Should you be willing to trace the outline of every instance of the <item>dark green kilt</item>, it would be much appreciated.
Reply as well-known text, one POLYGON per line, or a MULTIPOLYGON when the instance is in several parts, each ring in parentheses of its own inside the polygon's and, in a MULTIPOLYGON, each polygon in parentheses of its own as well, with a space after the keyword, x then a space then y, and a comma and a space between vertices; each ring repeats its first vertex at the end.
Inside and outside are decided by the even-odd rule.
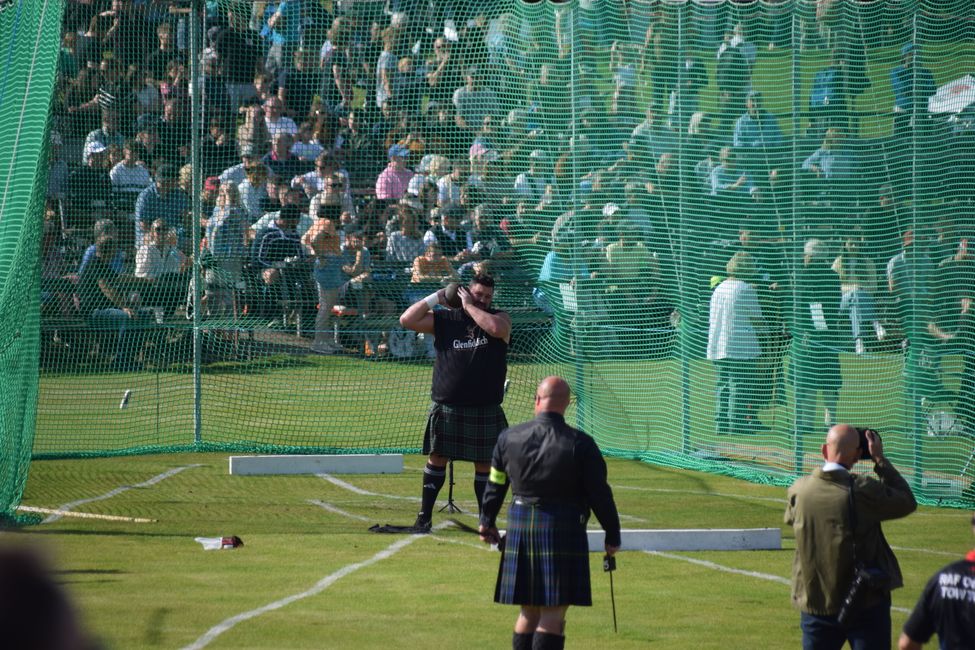
POLYGON ((500 564, 495 593, 495 603, 548 607, 575 605, 591 606, 591 593, 588 542, 585 523, 586 515, 577 506, 565 504, 528 505, 515 498, 509 509, 505 548, 500 564))
POLYGON ((508 427, 505 415, 500 405, 482 406, 451 406, 434 403, 431 407, 424 436, 423 453, 428 455, 432 453, 457 460, 490 463, 499 433, 508 427))

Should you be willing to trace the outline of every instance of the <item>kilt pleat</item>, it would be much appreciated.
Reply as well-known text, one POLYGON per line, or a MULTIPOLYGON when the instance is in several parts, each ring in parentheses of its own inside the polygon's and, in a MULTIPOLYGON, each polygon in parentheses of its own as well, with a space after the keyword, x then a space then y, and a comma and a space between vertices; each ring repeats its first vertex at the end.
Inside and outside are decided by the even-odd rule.
POLYGON ((588 543, 585 524, 585 514, 576 506, 565 504, 528 504, 515 499, 509 509, 506 543, 499 569, 494 600, 499 603, 538 606, 591 606, 591 593, 588 543))
POLYGON ((452 459, 486 463, 490 462, 498 436, 508 425, 505 415, 500 405, 480 406, 451 406, 434 403, 431 407, 424 435, 423 454, 435 453, 452 459))

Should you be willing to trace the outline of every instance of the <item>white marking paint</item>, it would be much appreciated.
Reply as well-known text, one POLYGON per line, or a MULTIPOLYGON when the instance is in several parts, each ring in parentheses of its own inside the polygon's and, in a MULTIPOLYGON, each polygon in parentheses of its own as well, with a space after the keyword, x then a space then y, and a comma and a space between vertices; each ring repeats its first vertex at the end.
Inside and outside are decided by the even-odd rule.
MULTIPOLYGON (((151 478, 139 484, 118 487, 102 495, 70 502, 57 507, 56 510, 70 511, 81 505, 104 500, 111 498, 132 489, 150 487, 187 469, 199 467, 202 464, 193 464, 189 465, 173 468, 151 478)), ((51 515, 42 521, 42 523, 52 523, 61 519, 62 515, 51 515)))
POLYGON ((418 497, 382 494, 376 493, 360 488, 326 473, 315 475, 335 485, 359 495, 366 496, 380 497, 392 499, 407 500, 417 502, 422 500, 418 497))
MULTIPOLYGON (((403 539, 396 541, 385 549, 377 553, 367 560, 348 565, 324 577, 308 590, 274 601, 265 605, 229 618, 214 626, 190 645, 185 646, 183 650, 198 650, 205 647, 220 635, 234 627, 238 624, 284 607, 300 600, 319 594, 341 579, 360 569, 365 568, 390 557, 410 544, 428 535, 411 535, 403 539)), ((433 527, 438 530, 451 525, 451 522, 443 522, 433 527)))
MULTIPOLYGON (((648 554, 686 562, 707 568, 723 572, 750 577, 786 585, 791 585, 791 579, 780 576, 736 568, 718 564, 710 561, 678 555, 673 553, 658 551, 643 551, 648 554)), ((909 614, 912 610, 892 605, 891 610, 902 613, 909 614)))
POLYGON ((307 502, 313 505, 315 505, 325 510, 345 517, 362 521, 370 521, 370 519, 364 516, 352 514, 328 503, 318 500, 309 499, 307 502))
POLYGON ((964 555, 964 552, 957 552, 941 551, 922 548, 904 547, 892 546, 891 549, 896 551, 913 552, 932 555, 956 558, 959 559, 964 555))

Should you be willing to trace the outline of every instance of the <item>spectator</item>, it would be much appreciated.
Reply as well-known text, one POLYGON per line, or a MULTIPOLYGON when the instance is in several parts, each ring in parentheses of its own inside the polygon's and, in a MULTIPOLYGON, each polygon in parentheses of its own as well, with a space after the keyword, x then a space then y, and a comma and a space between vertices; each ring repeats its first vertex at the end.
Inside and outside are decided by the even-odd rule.
POLYGON ((212 117, 209 122, 209 129, 201 144, 200 158, 204 175, 209 176, 218 175, 226 169, 234 165, 238 156, 237 144, 228 130, 228 126, 225 119, 218 117, 212 117))
POLYGON ((265 213, 265 207, 269 197, 266 186, 268 181, 267 168, 263 163, 245 167, 245 178, 238 186, 242 206, 252 222, 256 221, 265 213))
POLYGON ((397 69, 397 58, 394 52, 398 37, 394 28, 388 28, 382 32, 382 50, 377 61, 375 70, 376 80, 375 100, 377 108, 381 109, 385 103, 394 97, 393 82, 397 69))
POLYGON ((150 172, 139 158, 141 147, 135 140, 126 140, 123 150, 124 156, 123 160, 112 168, 109 174, 114 192, 134 195, 131 204, 133 204, 138 194, 153 182, 150 172))
POLYGON ((763 325, 763 316, 756 291, 750 282, 754 276, 754 263, 750 254, 740 251, 729 260, 726 268, 728 277, 715 288, 710 299, 709 330, 706 358, 714 362, 717 371, 716 390, 715 425, 717 435, 753 433, 761 427, 758 416, 753 407, 757 365, 761 352, 758 334, 763 325))
POLYGON ((150 224, 158 219, 162 219, 168 227, 175 230, 179 239, 183 240, 184 232, 183 221, 190 211, 190 199, 178 186, 177 170, 171 165, 161 165, 156 173, 156 182, 148 187, 140 193, 135 205, 135 249, 141 246, 144 240, 144 234, 150 229, 150 224))
POLYGON ((313 123, 305 121, 299 125, 298 133, 291 148, 291 155, 303 161, 314 162, 321 154, 325 152, 325 148, 316 135, 313 123))
POLYGON ((466 258, 474 260, 492 259, 495 263, 491 265, 497 270, 497 262, 512 257, 513 253, 508 237, 496 224, 488 204, 480 204, 471 212, 472 226, 466 233, 466 258))
POLYGON ((754 150, 764 150, 770 147, 776 147, 782 143, 782 134, 776 118, 762 108, 762 95, 757 91, 750 91, 745 100, 746 112, 737 121, 735 126, 733 143, 735 147, 754 150))
POLYGON ((236 136, 241 155, 247 153, 251 155, 262 156, 269 150, 270 139, 271 135, 264 118, 261 106, 257 104, 245 105, 242 110, 244 114, 243 122, 237 127, 236 136))
POLYGON ((173 311, 177 305, 185 299, 187 284, 186 272, 192 261, 178 249, 176 233, 169 228, 162 218, 153 222, 144 244, 136 252, 134 277, 144 280, 140 304, 163 307, 167 312, 173 311))
POLYGON ((139 366, 134 360, 134 348, 130 346, 126 331, 135 314, 118 282, 118 273, 112 269, 111 264, 116 255, 118 247, 116 239, 108 234, 104 234, 95 241, 95 253, 79 274, 77 289, 81 313, 85 315, 89 325, 97 330, 113 330, 114 345, 113 364, 114 369, 122 371, 138 370, 139 366))
POLYGON ((901 47, 901 65, 894 68, 891 72, 891 85, 894 96, 894 108, 895 114, 894 135, 906 135, 915 123, 915 117, 927 111, 928 99, 937 91, 932 73, 920 63, 915 43, 907 43, 901 47))
POLYGON ((313 225, 315 221, 320 215, 321 210, 318 206, 319 200, 324 204, 324 195, 317 195, 312 201, 307 214, 302 209, 304 202, 304 196, 300 190, 285 183, 281 183, 275 186, 277 195, 275 199, 278 205, 278 209, 267 212, 250 226, 251 233, 255 234, 271 225, 279 219, 280 211, 287 205, 297 206, 301 212, 296 230, 299 236, 303 236, 313 225))
POLYGON ((292 116, 300 123, 308 119, 311 115, 314 98, 317 91, 322 85, 322 73, 314 66, 314 53, 304 49, 300 49, 295 52, 294 59, 294 68, 284 71, 279 78, 278 97, 292 116))
MULTIPOLYGON (((218 176, 221 185, 231 184, 237 186, 246 179, 246 170, 251 167, 263 164, 261 157, 254 154, 252 150, 248 147, 244 147, 240 157, 241 162, 225 169, 218 176)), ((266 174, 270 177, 270 170, 266 170, 266 174)))
POLYGON ((177 49, 173 31, 172 23, 165 21, 156 26, 157 47, 144 58, 142 68, 150 75, 157 87, 166 80, 170 63, 174 61, 185 63, 186 59, 185 55, 177 49))
POLYGON ((415 210, 405 205, 399 205, 398 209, 400 228, 389 235, 386 250, 386 260, 404 263, 411 263, 424 252, 426 245, 423 238, 423 234, 418 227, 418 220, 415 210))
POLYGON ((414 259, 412 267, 412 283, 431 282, 441 283, 458 280, 459 276, 436 242, 427 245, 423 254, 414 259))
POLYGON ((719 163, 711 172, 710 179, 711 195, 748 196, 755 193, 757 189, 747 172, 738 168, 736 155, 730 147, 723 147, 719 153, 719 163))
POLYGON ((313 166, 297 158, 291 153, 294 139, 290 134, 280 132, 272 137, 272 150, 262 158, 264 165, 270 172, 270 177, 290 183, 293 178, 302 174, 309 170, 313 166))
POLYGON ((547 170, 548 156, 545 151, 536 149, 529 154, 529 170, 517 176, 514 182, 514 190, 519 200, 524 201, 530 205, 536 205, 556 187, 556 178, 547 170))
POLYGON ((243 13, 244 5, 232 5, 228 7, 228 25, 219 29, 213 41, 213 47, 218 56, 223 77, 226 82, 226 87, 231 109, 236 110, 246 103, 257 97, 257 92, 253 82, 260 62, 260 47, 255 34, 248 29, 246 21, 249 17, 243 13))
POLYGON ((282 207, 277 219, 273 223, 256 234, 252 248, 252 266, 258 273, 262 288, 259 310, 265 317, 274 317, 279 313, 278 309, 297 310, 304 322, 314 322, 315 293, 310 281, 307 252, 296 230, 301 216, 300 209, 295 205, 287 205, 282 207))
POLYGON ((211 257, 204 276, 206 291, 206 300, 207 310, 210 315, 226 315, 231 313, 233 306, 233 291, 240 279, 246 247, 247 215, 241 203, 238 188, 230 182, 220 186, 215 207, 205 226, 206 248, 211 257))
POLYGON ((414 173, 406 167, 406 162, 409 156, 409 150, 401 145, 392 145, 388 152, 389 164, 379 175, 375 184, 376 196, 377 200, 388 202, 400 200, 405 195, 410 180, 414 173))
POLYGON ((335 140, 335 150, 344 161, 348 170, 352 187, 359 189, 374 186, 374 179, 382 170, 382 153, 377 140, 371 132, 363 126, 360 113, 356 111, 351 111, 346 118, 346 126, 340 130, 335 140))
POLYGON ((295 177, 291 181, 292 186, 302 188, 307 197, 313 197, 319 193, 328 190, 330 183, 339 182, 341 186, 340 188, 331 187, 332 190, 338 189, 342 195, 350 195, 350 183, 347 175, 340 170, 338 160, 331 154, 323 153, 315 160, 315 169, 295 177))
POLYGON ((454 161, 450 169, 450 173, 442 175, 436 182, 437 190, 437 206, 442 207, 452 204, 459 204, 461 200, 461 189, 467 183, 468 167, 466 161, 454 161))
POLYGON ((461 230, 462 209, 456 205, 450 205, 439 209, 440 222, 425 233, 423 240, 426 245, 433 243, 438 244, 441 251, 447 258, 455 261, 463 258, 463 254, 466 247, 466 236, 461 230))
POLYGON ((457 112, 455 118, 457 126, 469 132, 478 130, 486 116, 498 116, 500 112, 500 104, 495 92, 490 88, 484 87, 479 71, 474 66, 465 73, 466 85, 457 88, 453 95, 452 100, 457 112))
POLYGON ((86 147, 85 157, 87 164, 71 173, 67 182, 67 206, 66 220, 68 228, 86 228, 91 225, 93 213, 96 209, 106 209, 111 199, 112 187, 107 168, 108 148, 96 140, 86 147))
POLYGON ((84 145, 82 159, 82 164, 88 165, 88 158, 93 146, 96 142, 104 146, 106 151, 112 143, 122 147, 125 142, 125 137, 119 128, 119 116, 116 110, 103 110, 101 127, 87 134, 84 145))
POLYGON ((268 5, 266 12, 266 22, 261 34, 267 39, 269 46, 266 62, 266 67, 273 72, 282 71, 290 65, 294 58, 294 54, 300 45, 302 32, 302 15, 301 10, 302 0, 282 0, 275 5, 268 5))
POLYGON ((429 100, 440 105, 452 103, 455 92, 464 81, 460 71, 461 67, 460 57, 453 54, 451 41, 439 36, 433 43, 433 57, 427 61, 426 79, 429 89, 429 100))
POLYGON ((818 395, 821 391, 824 410, 822 421, 828 429, 836 423, 838 399, 843 379, 839 362, 839 349, 849 349, 850 329, 841 326, 839 312, 842 296, 840 280, 830 266, 835 257, 830 254, 825 242, 814 237, 806 241, 804 248, 803 267, 797 271, 796 286, 796 303, 792 329, 794 336, 790 370, 795 388, 796 413, 795 431, 801 436, 812 435, 817 428, 814 415, 818 395))
POLYGON ((862 355, 865 350, 864 336, 868 326, 874 329, 877 339, 882 340, 886 334, 877 314, 875 296, 877 285, 876 269, 870 258, 861 251, 863 237, 848 237, 845 243, 844 250, 835 260, 832 267, 840 279, 842 294, 839 311, 841 315, 846 315, 849 319, 855 352, 862 355))
POLYGON ((658 122, 656 109, 652 106, 647 106, 644 121, 637 125, 633 130, 626 149, 638 165, 653 166, 662 154, 673 150, 676 144, 675 138, 676 134, 665 125, 658 122))
POLYGON ((163 115, 158 125, 159 147, 161 156, 165 158, 167 162, 178 165, 189 159, 191 137, 191 125, 185 114, 185 109, 184 99, 170 98, 163 101, 163 115))
POLYGON ((284 104, 280 98, 273 96, 264 101, 265 124, 270 138, 274 138, 278 133, 286 133, 291 136, 297 135, 297 124, 290 118, 283 114, 284 104))
POLYGON ((844 145, 840 132, 834 128, 829 128, 826 132, 821 146, 802 163, 802 169, 813 175, 818 179, 829 181, 843 181, 852 179, 854 170, 854 156, 844 145))
POLYGON ((302 242, 314 257, 313 275, 316 282, 318 294, 318 309, 315 321, 315 331, 312 350, 321 354, 331 354, 342 350, 330 326, 333 308, 337 302, 340 291, 348 279, 342 271, 345 260, 341 250, 334 217, 324 212, 320 211, 313 225, 302 238, 302 242))

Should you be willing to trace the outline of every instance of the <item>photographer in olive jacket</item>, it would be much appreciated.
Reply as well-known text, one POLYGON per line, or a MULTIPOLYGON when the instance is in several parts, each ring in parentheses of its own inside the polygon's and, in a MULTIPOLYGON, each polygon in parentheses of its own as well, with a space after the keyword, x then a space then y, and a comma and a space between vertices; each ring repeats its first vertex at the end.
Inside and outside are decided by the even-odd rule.
POLYGON ((890 591, 903 585, 899 565, 883 534, 880 522, 906 516, 916 509, 917 504, 909 486, 884 455, 881 437, 873 430, 859 430, 847 424, 838 424, 830 429, 822 451, 826 463, 810 475, 798 479, 789 489, 785 521, 794 527, 796 550, 793 564, 792 599, 801 613, 802 647, 809 650, 840 649, 848 640, 853 650, 891 648, 890 591), (885 587, 875 588, 854 581, 858 564, 867 566, 884 579, 885 587), (852 467, 862 458, 872 458, 878 479, 869 476, 852 474, 852 467), (843 623, 837 618, 845 603, 850 614, 843 623))

